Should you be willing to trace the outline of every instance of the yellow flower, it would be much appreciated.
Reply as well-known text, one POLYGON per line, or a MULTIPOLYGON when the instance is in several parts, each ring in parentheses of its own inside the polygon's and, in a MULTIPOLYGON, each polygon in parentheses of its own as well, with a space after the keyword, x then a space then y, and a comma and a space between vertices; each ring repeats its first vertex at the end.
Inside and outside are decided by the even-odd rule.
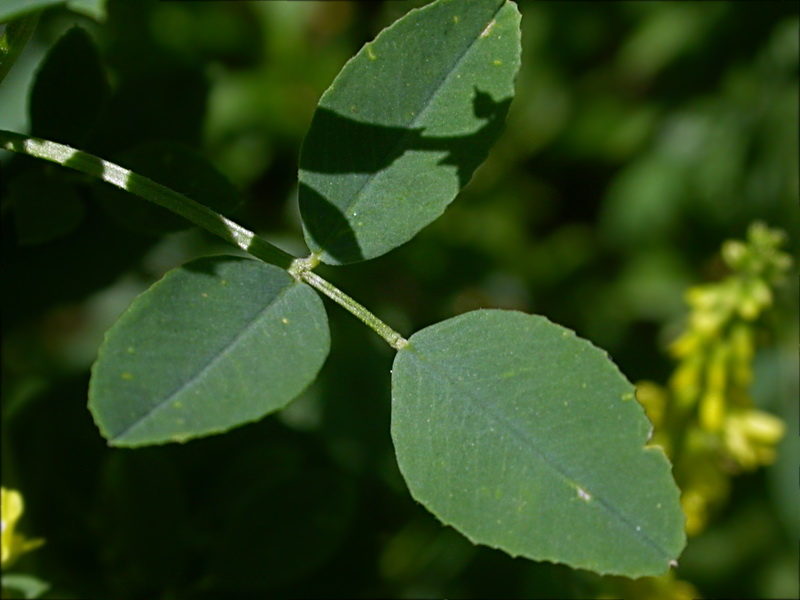
POLYGON ((0 493, 2 540, 2 568, 7 569, 19 556, 40 546, 44 543, 44 539, 28 539, 14 531, 17 523, 24 511, 24 503, 21 495, 18 491, 0 488, 0 493))
POLYGON ((732 386, 746 392, 752 381, 753 374, 751 365, 754 353, 754 334, 752 328, 743 322, 737 322, 732 326, 730 334, 730 345, 731 357, 730 374, 732 386))
POLYGON ((697 353, 680 362, 669 382, 669 386, 679 407, 684 410, 694 405, 698 396, 701 391, 701 378, 704 359, 704 355, 697 353))
POLYGON ((691 537, 701 532, 729 492, 729 475, 721 469, 720 464, 718 436, 696 426, 691 426, 686 432, 680 461, 675 465, 675 473, 681 489, 681 504, 686 516, 686 533, 691 537))
POLYGON ((775 447, 784 435, 785 427, 782 419, 761 411, 752 409, 736 412, 727 416, 724 431, 724 445, 729 453, 744 470, 752 470, 760 466, 772 463, 775 458, 775 447))
POLYGON ((777 417, 755 410, 749 390, 753 380, 753 361, 756 343, 756 321, 774 302, 772 287, 783 280, 792 263, 792 258, 778 248, 785 242, 785 234, 756 222, 748 230, 746 242, 728 240, 723 247, 721 255, 733 273, 721 281, 689 288, 685 297, 690 309, 685 329, 669 347, 669 354, 679 362, 670 379, 665 393, 653 384, 639 384, 639 398, 656 428, 650 445, 661 444, 675 462, 675 475, 682 492, 681 503, 685 513, 687 534, 691 536, 701 532, 728 495, 731 475, 742 470, 754 470, 775 460, 777 444, 784 434, 785 424, 777 417))

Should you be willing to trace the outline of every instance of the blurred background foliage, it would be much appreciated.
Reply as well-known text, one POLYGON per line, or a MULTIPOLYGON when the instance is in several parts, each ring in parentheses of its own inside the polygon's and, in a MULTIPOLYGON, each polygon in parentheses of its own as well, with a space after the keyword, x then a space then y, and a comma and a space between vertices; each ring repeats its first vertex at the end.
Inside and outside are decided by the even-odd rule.
MULTIPOLYGON (((57 167, 2 155, 3 336, 3 484, 23 491, 26 509, 20 528, 47 543, 19 560, 15 568, 49 581, 51 598, 183 599, 281 597, 717 597, 798 598, 798 342, 798 280, 794 273, 775 291, 774 304, 753 328, 752 403, 787 424, 774 464, 731 477, 727 496, 688 545, 675 576, 631 582, 519 559, 471 543, 413 503, 398 472, 389 435, 391 349, 343 310, 329 305, 333 349, 319 380, 284 412, 227 434, 191 443, 131 451, 106 448, 85 407, 89 369, 104 332, 137 294, 168 270, 192 258, 232 250, 196 229, 154 236, 107 215, 92 184, 57 167)), ((798 76, 800 21, 797 2, 519 2, 523 17, 523 62, 505 133, 467 188, 444 216, 403 247, 368 263, 317 270, 405 335, 447 317, 480 307, 513 308, 546 315, 606 349, 630 379, 667 385, 674 367, 666 349, 687 327, 686 289, 723 279, 728 271, 719 249, 726 239, 742 239, 755 219, 787 232, 787 253, 798 254, 798 76)), ((109 159, 143 143, 181 142, 208 158, 244 200, 231 216, 298 256, 305 252, 296 204, 297 155, 317 101, 346 60, 384 27, 422 1, 350 2, 346 1, 178 2, 82 1, 45 10, 31 42, 0 88, 0 128, 51 135, 109 159), (63 58, 60 84, 36 94, 36 74, 50 47, 75 24, 88 31, 101 57, 63 58)))

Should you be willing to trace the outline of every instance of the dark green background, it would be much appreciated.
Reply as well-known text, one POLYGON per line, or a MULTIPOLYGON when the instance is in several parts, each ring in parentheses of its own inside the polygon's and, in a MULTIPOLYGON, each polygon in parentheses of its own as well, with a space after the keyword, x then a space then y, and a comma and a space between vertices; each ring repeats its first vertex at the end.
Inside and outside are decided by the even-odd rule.
MULTIPOLYGON (((179 599, 289 597, 589 597, 617 593, 612 581, 585 572, 522 560, 468 542, 413 502, 398 472, 389 435, 389 372, 394 352, 338 306, 327 305, 332 329, 332 352, 318 382, 285 412, 228 434, 186 444, 130 451, 107 449, 86 408, 88 370, 104 331, 135 296, 167 270, 197 256, 228 251, 224 245, 193 229, 160 237, 126 228, 126 219, 108 217, 88 180, 33 159, 2 155, 3 484, 22 490, 27 504, 22 530, 48 541, 14 568, 52 582, 51 598, 179 599), (68 188, 69 206, 20 210, 34 196, 16 179, 68 188)), ((606 349, 630 379, 665 381, 673 367, 663 349, 682 327, 685 287, 724 276, 717 249, 757 218, 787 231, 794 257, 798 248, 798 4, 794 2, 522 2, 523 62, 506 131, 467 189, 442 217, 409 243, 376 260, 352 266, 317 270, 405 335, 450 316, 481 307, 514 308, 542 314, 606 349)), ((105 23, 59 7, 47 10, 31 43, 0 88, 0 127, 52 136, 108 158, 144 142, 183 142, 206 156, 240 191, 245 202, 230 215, 298 256, 305 252, 296 206, 297 156, 317 100, 347 59, 384 27, 420 2, 110 2, 105 23), (48 49, 74 23, 86 28, 98 46, 102 64, 76 50, 34 91, 32 123, 25 110, 32 75, 48 49)), ((731 501, 706 532, 690 542, 677 573, 709 597, 789 598, 798 594, 797 277, 793 275, 763 327, 753 392, 759 405, 787 419, 787 438, 776 466, 735 479, 731 501)))

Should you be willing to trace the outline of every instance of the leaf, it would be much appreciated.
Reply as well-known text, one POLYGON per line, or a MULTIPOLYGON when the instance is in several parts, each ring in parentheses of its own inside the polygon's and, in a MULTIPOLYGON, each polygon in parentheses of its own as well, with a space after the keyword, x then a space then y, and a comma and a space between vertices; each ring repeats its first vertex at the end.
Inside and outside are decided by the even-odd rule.
POLYGON ((29 15, 35 12, 58 5, 65 4, 71 10, 85 14, 97 20, 101 20, 105 13, 104 5, 106 0, 4 0, 0 6, 0 23, 5 23, 14 19, 29 15))
MULTIPOLYGON (((145 142, 112 156, 113 161, 130 170, 167 186, 220 213, 229 214, 239 206, 243 197, 233 185, 205 156, 183 143, 168 141, 145 142)), ((92 191, 109 215, 122 225, 134 231, 155 234, 169 233, 190 227, 190 223, 185 219, 164 208, 141 200, 124 191, 109 186, 101 182, 93 182, 92 191)))
POLYGON ((85 15, 99 22, 102 22, 106 20, 106 4, 107 0, 68 0, 67 4, 67 8, 74 12, 85 15))
POLYGON ((81 27, 73 27, 62 36, 48 53, 37 75, 31 91, 30 102, 31 130, 34 135, 60 142, 81 146, 88 137, 99 117, 110 93, 103 66, 97 50, 89 34, 81 27))
POLYGON ((93 369, 89 392, 89 406, 104 437, 114 446, 135 446, 185 440, 217 433, 260 418, 285 406, 313 381, 329 350, 327 319, 320 299, 310 287, 297 282, 282 269, 256 261, 231 257, 216 257, 197 260, 174 270, 136 299, 107 334, 93 369))
POLYGON ((9 184, 9 197, 14 209, 14 217, 18 242, 23 245, 36 244, 49 241, 67 234, 76 229, 84 218, 84 204, 72 185, 59 173, 53 173, 50 169, 24 171, 9 184))
POLYGON ((347 63, 318 104, 300 155, 299 200, 308 246, 329 264, 341 264, 374 258, 405 242, 440 215, 483 160, 499 134, 514 91, 513 85, 520 58, 519 14, 514 4, 503 0, 439 0, 421 9, 414 10, 385 30, 347 63))
MULTIPOLYGON (((205 122, 209 84, 206 74, 199 69, 188 66, 174 66, 164 57, 166 63, 162 69, 132 74, 123 71, 105 112, 101 115, 89 148, 97 154, 107 156, 124 148, 158 139, 184 142, 194 147, 202 146, 203 123, 205 122)), ((128 6, 127 2, 110 4, 109 11, 128 6)), ((137 45, 132 45, 127 48, 137 48, 136 52, 130 52, 136 57, 140 56, 137 45)), ((106 36, 116 35, 107 31, 106 36)))
POLYGON ((574 567, 634 577, 664 573, 685 545, 683 516, 679 504, 679 492, 671 476, 669 463, 660 448, 643 448, 652 428, 634 394, 634 389, 602 350, 542 317, 510 311, 480 310, 447 320, 412 335, 409 346, 397 353, 393 370, 392 434, 400 468, 415 499, 473 541, 532 559, 566 563, 574 567))
POLYGON ((132 568, 146 572, 150 585, 163 589, 176 585, 189 566, 190 556, 175 549, 184 546, 195 533, 190 509, 197 509, 199 502, 186 488, 185 471, 163 447, 133 452, 116 452, 106 454, 102 470, 95 475, 102 485, 94 494, 99 509, 91 514, 95 520, 97 536, 94 541, 132 568))
POLYGON ((257 590, 273 590, 313 578, 318 569, 332 558, 343 554, 342 544, 352 531, 353 518, 357 513, 357 494, 351 474, 334 463, 305 437, 277 427, 265 431, 269 444, 260 439, 249 443, 238 438, 238 451, 217 474, 217 489, 226 491, 213 499, 213 522, 219 524, 221 529, 203 532, 213 541, 209 548, 207 575, 215 581, 218 589, 229 590, 224 596, 251 595, 257 590))
MULTIPOLYGON (((13 65, 16 61, 27 44, 35 29, 38 22, 39 14, 33 13, 24 17, 16 19, 6 25, 4 29, 0 34, 0 84, 4 80, 13 65)), ((4 22, 1 17, 0 22, 4 22)))
POLYGON ((64 4, 67 0, 4 0, 0 9, 0 23, 5 23, 33 12, 59 4, 64 4))
POLYGON ((51 588, 50 584, 32 575, 4 573, 2 576, 2 587, 4 591, 4 597, 17 597, 17 594, 5 596, 5 590, 15 590, 21 593, 20 597, 29 600, 33 600, 41 597, 51 588))

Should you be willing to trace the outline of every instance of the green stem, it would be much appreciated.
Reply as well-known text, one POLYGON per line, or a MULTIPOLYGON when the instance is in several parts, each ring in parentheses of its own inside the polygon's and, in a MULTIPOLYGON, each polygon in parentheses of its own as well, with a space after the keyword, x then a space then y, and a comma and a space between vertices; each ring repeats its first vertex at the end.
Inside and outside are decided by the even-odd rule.
POLYGON ((0 148, 47 160, 100 179, 142 198, 161 206, 181 216, 263 261, 288 269, 294 260, 293 256, 281 250, 254 233, 208 208, 175 191, 148 178, 130 171, 120 166, 62 144, 6 131, 0 129, 0 148))
POLYGON ((393 349, 400 350, 408 346, 408 341, 363 306, 311 270, 300 269, 298 276, 304 281, 353 314, 384 339, 393 349))
POLYGON ((62 144, 6 131, 0 129, 0 148, 47 160, 100 179, 171 211, 264 261, 284 268, 296 279, 307 283, 353 314, 383 338, 390 345, 398 351, 408 345, 408 341, 360 304, 327 281, 311 271, 320 261, 313 253, 309 258, 303 259, 296 258, 274 246, 254 233, 193 200, 150 179, 132 172, 120 166, 62 144))

